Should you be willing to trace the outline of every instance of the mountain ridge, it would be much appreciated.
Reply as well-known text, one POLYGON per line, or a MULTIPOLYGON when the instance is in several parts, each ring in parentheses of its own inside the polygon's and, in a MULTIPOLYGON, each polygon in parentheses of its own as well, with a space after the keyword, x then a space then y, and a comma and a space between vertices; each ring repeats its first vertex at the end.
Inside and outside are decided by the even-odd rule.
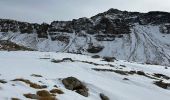
POLYGON ((54 21, 50 24, 44 23, 40 24, 34 23, 30 23, 4 19, 0 19, 0 40, 8 40, 17 44, 37 50, 42 51, 65 52, 86 54, 88 55, 113 56, 119 59, 144 63, 156 64, 169 66, 170 60, 170 53, 169 55, 170 47, 169 42, 170 32, 170 13, 167 12, 153 11, 147 13, 131 12, 125 11, 121 11, 117 9, 110 9, 103 13, 98 14, 89 18, 85 18, 74 19, 71 21, 54 21))

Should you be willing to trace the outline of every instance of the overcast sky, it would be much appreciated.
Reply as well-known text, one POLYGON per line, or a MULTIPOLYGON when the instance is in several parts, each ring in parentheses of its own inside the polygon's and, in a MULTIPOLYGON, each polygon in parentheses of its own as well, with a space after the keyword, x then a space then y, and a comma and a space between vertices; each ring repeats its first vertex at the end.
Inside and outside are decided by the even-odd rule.
POLYGON ((132 11, 136 11, 145 12, 158 10, 161 11, 165 11, 170 12, 170 0, 0 0, 0 18, 13 19, 20 20, 18 21, 37 22, 39 23, 46 22, 48 23, 54 20, 70 20, 81 17, 90 17, 98 13, 104 12, 105 11, 111 8, 116 8, 122 10, 132 11))

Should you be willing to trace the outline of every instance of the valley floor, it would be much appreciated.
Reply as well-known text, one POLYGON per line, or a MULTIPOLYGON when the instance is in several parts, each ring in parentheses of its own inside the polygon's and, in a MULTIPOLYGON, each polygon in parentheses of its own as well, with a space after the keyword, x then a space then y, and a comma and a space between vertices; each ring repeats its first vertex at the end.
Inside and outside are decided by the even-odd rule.
POLYGON ((107 62, 100 58, 93 58, 89 56, 81 55, 77 54, 59 53, 46 52, 30 51, 13 51, 9 52, 5 51, 0 51, 0 100, 10 100, 16 98, 23 100, 31 100, 23 95, 30 93, 34 94, 38 91, 45 90, 49 91, 56 88, 64 92, 63 94, 55 94, 58 100, 101 100, 99 94, 102 93, 112 100, 169 100, 170 96, 170 85, 167 83, 170 83, 170 68, 164 66, 154 65, 139 64, 134 62, 128 62, 121 60, 116 60, 113 62, 107 62), (61 80, 64 78, 71 77, 71 76, 76 78, 85 84, 88 89, 89 96, 85 97, 73 91, 66 89, 61 80), (162 80, 167 86, 166 88, 162 88, 154 84, 154 83, 162 80), (31 84, 36 84, 40 86, 44 86, 42 89, 33 87, 32 88, 31 84), (17 79, 27 80, 27 82, 22 81, 17 79), (64 61, 63 58, 68 58, 64 61))

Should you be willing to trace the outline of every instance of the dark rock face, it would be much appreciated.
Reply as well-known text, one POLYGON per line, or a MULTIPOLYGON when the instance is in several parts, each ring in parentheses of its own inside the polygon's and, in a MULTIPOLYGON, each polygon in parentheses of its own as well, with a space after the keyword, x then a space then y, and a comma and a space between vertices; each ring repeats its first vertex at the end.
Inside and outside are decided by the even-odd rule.
MULTIPOLYGON (((64 32, 71 33, 75 32, 77 33, 81 33, 81 31, 84 31, 89 34, 99 34, 104 33, 106 36, 106 34, 110 34, 113 36, 123 34, 129 34, 131 26, 133 26, 134 23, 138 23, 142 25, 152 24, 155 25, 159 24, 170 23, 170 13, 165 12, 161 12, 157 11, 145 13, 133 12, 122 11, 115 9, 111 9, 103 13, 97 14, 97 15, 90 18, 84 18, 74 19, 71 21, 54 21, 50 24, 42 23, 44 24, 38 24, 34 23, 34 24, 31 23, 21 22, 13 20, 4 19, 0 19, 0 31, 3 32, 12 32, 29 33, 37 33, 39 38, 48 38, 48 34, 46 33, 52 34, 56 32, 64 32)), ((165 26, 167 29, 167 31, 162 31, 166 33, 170 31, 169 26, 165 25, 165 26)))
MULTIPOLYGON (((50 24, 42 23, 44 24, 38 24, 34 23, 34 24, 31 23, 21 22, 13 20, 1 19, 0 22, 0 31, 3 32, 11 32, 9 31, 15 32, 26 33, 30 34, 31 33, 35 33, 37 34, 39 38, 48 38, 48 34, 53 34, 57 32, 64 32, 71 33, 75 32, 79 34, 80 33, 83 31, 89 34, 98 34, 102 32, 102 33, 107 34, 112 34, 113 36, 117 34, 126 34, 130 32, 129 25, 122 19, 116 19, 112 20, 109 18, 103 16, 100 20, 99 22, 95 22, 94 19, 90 18, 84 18, 74 19, 71 21, 55 21, 50 24)), ((55 38, 51 38, 54 40, 55 40, 55 38)), ((111 10, 112 11, 107 11, 109 12, 113 11, 111 10)), ((119 10, 115 11, 116 12, 119 10)), ((119 12, 121 12, 120 10, 119 12)), ((108 37, 107 35, 106 37, 108 37)))
POLYGON ((140 75, 147 75, 142 71, 137 71, 137 74, 140 75))
POLYGON ((77 78, 71 77, 70 77, 63 79, 62 82, 67 89, 75 91, 81 95, 86 96, 84 97, 88 97, 88 90, 84 84, 79 80, 77 78))
POLYGON ((165 12, 153 11, 151 12, 150 12, 143 14, 140 16, 139 15, 140 23, 140 24, 145 25, 149 23, 150 24, 159 24, 166 23, 170 23, 170 13, 165 12))
POLYGON ((52 41, 56 41, 56 40, 66 43, 68 43, 70 39, 69 38, 68 36, 60 35, 59 36, 51 37, 52 41))
POLYGON ((155 77, 167 79, 167 80, 170 79, 170 77, 162 74, 156 73, 154 73, 154 75, 155 77))
POLYGON ((160 33, 161 32, 165 34, 170 34, 170 24, 163 24, 165 25, 161 25, 160 29, 160 33))
POLYGON ((72 21, 53 21, 50 25, 50 27, 48 31, 50 32, 48 33, 58 32, 62 32, 73 33, 73 30, 72 21))
POLYGON ((95 30, 99 32, 101 32, 107 34, 116 34, 114 35, 121 34, 126 34, 130 33, 130 29, 127 23, 122 19, 120 20, 121 19, 116 19, 112 20, 108 18, 104 17, 102 17, 99 23, 95 26, 95 30))
POLYGON ((5 40, 0 40, 0 52, 2 50, 15 51, 21 50, 24 51, 33 51, 33 49, 27 48, 23 46, 18 45, 12 42, 5 40))
POLYGON ((36 26, 36 31, 38 35, 39 38, 48 38, 48 34, 47 33, 49 26, 48 24, 44 23, 42 24, 37 27, 36 26))
POLYGON ((93 27, 93 23, 92 20, 91 20, 87 18, 81 18, 76 20, 75 18, 72 22, 73 28, 73 29, 77 31, 75 32, 87 31, 85 32, 90 32, 92 27, 93 27))
POLYGON ((5 80, 1 80, 0 78, 0 83, 4 84, 7 83, 5 80))
POLYGON ((17 32, 18 31, 18 27, 16 26, 18 26, 17 21, 12 20, 8 20, 2 19, 1 18, 0 23, 1 29, 0 27, 1 32, 9 32, 7 31, 17 32))
POLYGON ((100 53, 98 52, 102 51, 103 47, 101 46, 88 46, 90 47, 86 50, 90 53, 100 53))
POLYGON ((116 37, 115 35, 111 34, 104 34, 100 35, 95 35, 96 40, 101 41, 114 41, 116 37))
POLYGON ((19 27, 18 31, 20 31, 22 33, 29 33, 27 34, 33 33, 33 26, 29 23, 19 22, 18 25, 19 23, 19 27))
POLYGON ((154 82, 154 84, 162 88, 167 89, 169 86, 170 88, 170 83, 165 83, 162 81, 158 81, 154 82))
POLYGON ((103 57, 104 61, 111 62, 113 62, 117 59, 114 57, 103 57))
POLYGON ((58 60, 52 59, 51 62, 55 63, 68 62, 73 62, 75 61, 70 58, 63 58, 62 60, 58 60))
POLYGON ((95 27, 96 30, 98 31, 102 31, 104 33, 113 33, 114 32, 114 28, 113 24, 111 20, 105 17, 102 17, 100 21, 95 27))
POLYGON ((40 25, 38 24, 33 24, 25 22, 21 22, 13 20, 1 19, 0 22, 0 31, 3 32, 20 32, 21 34, 26 33, 30 34, 35 32, 36 33, 37 33, 39 38, 47 38, 47 30, 49 26, 49 25, 44 23, 40 25))
POLYGON ((100 58, 100 56, 99 55, 96 55, 92 56, 92 58, 100 58))

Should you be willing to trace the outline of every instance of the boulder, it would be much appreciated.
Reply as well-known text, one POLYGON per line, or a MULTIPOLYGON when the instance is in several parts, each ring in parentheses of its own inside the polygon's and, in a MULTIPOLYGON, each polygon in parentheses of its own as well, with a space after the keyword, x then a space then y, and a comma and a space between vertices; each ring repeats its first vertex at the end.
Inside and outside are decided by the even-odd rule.
POLYGON ((88 95, 87 89, 79 89, 75 91, 81 95, 86 96, 84 97, 88 97, 89 93, 88 95))
POLYGON ((137 71, 137 74, 140 75, 145 75, 143 76, 147 75, 142 71, 137 71))
POLYGON ((103 57, 104 61, 111 62, 115 62, 113 61, 117 59, 114 57, 103 57))
POLYGON ((154 82, 154 84, 164 89, 168 89, 166 88, 170 87, 170 83, 166 83, 161 80, 162 81, 158 81, 154 82))
POLYGON ((99 55, 96 55, 92 56, 92 58, 100 58, 100 56, 99 55))
POLYGON ((68 78, 64 78, 62 81, 63 85, 64 83, 65 88, 67 88, 68 89, 76 92, 83 96, 88 97, 88 89, 86 87, 81 81, 74 77, 66 77, 68 78))
POLYGON ((109 98, 102 93, 100 93, 100 96, 101 100, 111 100, 109 98))
POLYGON ((88 46, 90 47, 86 50, 90 53, 98 53, 103 50, 104 47, 100 46, 88 46))

